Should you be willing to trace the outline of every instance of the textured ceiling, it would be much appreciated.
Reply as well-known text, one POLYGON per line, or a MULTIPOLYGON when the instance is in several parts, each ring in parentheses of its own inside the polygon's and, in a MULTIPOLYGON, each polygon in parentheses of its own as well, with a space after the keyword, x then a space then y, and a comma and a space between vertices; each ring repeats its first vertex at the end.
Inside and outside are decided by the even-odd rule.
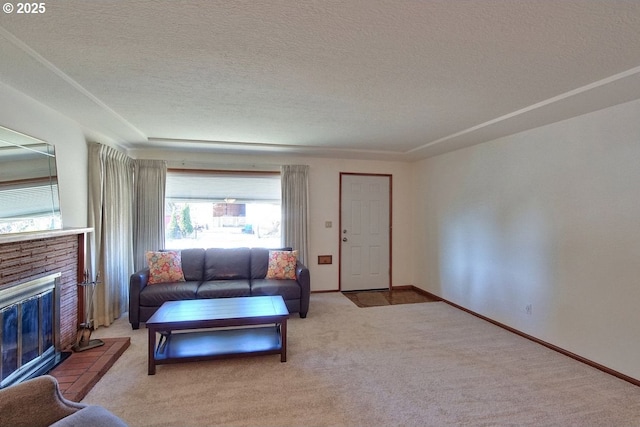
POLYGON ((89 135, 106 137, 128 149, 155 147, 217 152, 274 153, 409 160, 422 158, 640 98, 640 0, 539 0, 408 1, 360 0, 336 1, 195 1, 61 0, 47 2, 44 15, 1 14, 0 19, 0 80, 79 122, 89 135))

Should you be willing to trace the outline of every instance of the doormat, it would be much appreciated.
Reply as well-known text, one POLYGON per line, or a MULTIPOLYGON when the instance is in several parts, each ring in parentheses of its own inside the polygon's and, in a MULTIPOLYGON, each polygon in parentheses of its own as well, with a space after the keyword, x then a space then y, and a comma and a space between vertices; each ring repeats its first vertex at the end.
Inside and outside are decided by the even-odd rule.
POLYGON ((352 291, 342 293, 356 305, 361 308, 391 305, 429 302, 440 301, 438 299, 412 289, 400 289, 396 290, 390 290, 352 291))
POLYGON ((104 345, 81 352, 74 352, 65 360, 48 373, 57 379, 63 396, 68 399, 75 402, 80 402, 92 388, 124 352, 130 346, 130 337, 124 338, 103 338, 104 345))

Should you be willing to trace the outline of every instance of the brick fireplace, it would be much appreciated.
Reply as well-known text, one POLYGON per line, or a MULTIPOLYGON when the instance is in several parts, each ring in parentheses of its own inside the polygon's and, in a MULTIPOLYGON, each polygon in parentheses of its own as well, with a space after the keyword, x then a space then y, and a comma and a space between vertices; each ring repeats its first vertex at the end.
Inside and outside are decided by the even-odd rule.
POLYGON ((79 297, 78 284, 82 279, 82 273, 85 267, 84 259, 85 241, 85 234, 94 230, 88 228, 78 228, 0 236, 0 290, 54 273, 60 273, 59 283, 60 311, 59 351, 68 350, 75 343, 78 324, 82 321, 83 302, 79 297))

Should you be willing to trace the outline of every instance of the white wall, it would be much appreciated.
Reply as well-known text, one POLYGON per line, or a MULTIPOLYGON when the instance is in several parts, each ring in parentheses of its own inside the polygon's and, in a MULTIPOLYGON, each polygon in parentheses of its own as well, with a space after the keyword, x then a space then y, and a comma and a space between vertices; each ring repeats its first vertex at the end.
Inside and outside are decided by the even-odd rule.
POLYGON ((640 379, 640 271, 640 104, 639 100, 418 162, 415 169, 417 190, 415 249, 415 285, 455 303, 634 378, 640 379), (531 304, 531 315, 525 310, 531 304))
POLYGON ((55 146, 61 209, 63 227, 87 227, 87 164, 87 147, 82 130, 76 123, 19 92, 0 82, 0 126, 14 130, 45 141, 55 146))
POLYGON ((412 237, 410 204, 412 199, 411 184, 411 173, 407 163, 399 162, 369 161, 338 159, 297 157, 209 155, 202 153, 174 152, 155 150, 136 150, 129 154, 136 158, 168 160, 170 167, 195 167, 216 169, 233 168, 244 170, 279 170, 280 164, 306 164, 310 166, 310 212, 309 216, 310 228, 309 262, 307 263, 310 270, 312 291, 325 291, 338 290, 339 272, 338 268, 339 246, 339 172, 392 174, 393 186, 393 239, 392 246, 393 266, 392 285, 398 286, 411 284, 412 252, 410 242, 412 237), (317 265, 317 255, 333 255, 333 265, 317 265), (332 221, 333 228, 325 228, 325 221, 332 221))

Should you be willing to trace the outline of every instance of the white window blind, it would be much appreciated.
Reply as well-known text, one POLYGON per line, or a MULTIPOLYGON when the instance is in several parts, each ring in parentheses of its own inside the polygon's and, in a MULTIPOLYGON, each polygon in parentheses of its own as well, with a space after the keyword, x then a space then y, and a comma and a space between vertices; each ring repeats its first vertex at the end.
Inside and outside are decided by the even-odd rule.
POLYGON ((254 202, 279 203, 281 199, 280 173, 271 173, 208 171, 192 170, 169 170, 167 174, 166 191, 165 198, 178 202, 201 202, 205 201, 222 202, 232 200, 236 203, 249 203, 254 202))

